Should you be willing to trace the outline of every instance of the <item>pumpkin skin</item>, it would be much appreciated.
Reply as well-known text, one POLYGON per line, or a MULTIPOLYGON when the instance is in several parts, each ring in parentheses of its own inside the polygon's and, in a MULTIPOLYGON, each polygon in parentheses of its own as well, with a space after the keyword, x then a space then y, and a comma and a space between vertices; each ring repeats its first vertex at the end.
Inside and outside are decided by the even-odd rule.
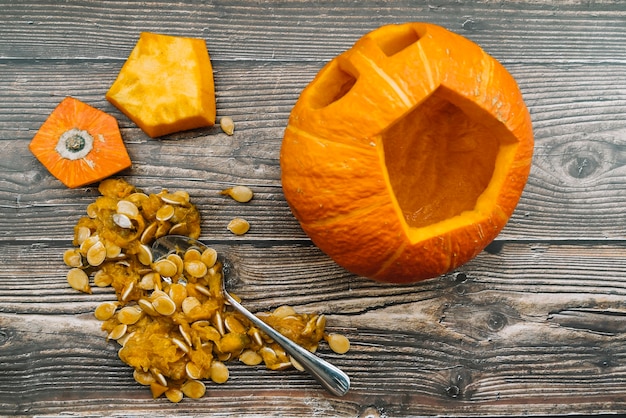
POLYGON ((468 39, 435 25, 423 22, 384 26, 365 35, 350 49, 327 63, 301 94, 292 111, 285 131, 280 153, 281 179, 285 198, 304 231, 316 245, 337 263, 355 274, 386 282, 408 283, 436 277, 451 271, 475 257, 498 235, 514 211, 526 183, 532 162, 533 136, 530 116, 516 82, 501 64, 468 39))

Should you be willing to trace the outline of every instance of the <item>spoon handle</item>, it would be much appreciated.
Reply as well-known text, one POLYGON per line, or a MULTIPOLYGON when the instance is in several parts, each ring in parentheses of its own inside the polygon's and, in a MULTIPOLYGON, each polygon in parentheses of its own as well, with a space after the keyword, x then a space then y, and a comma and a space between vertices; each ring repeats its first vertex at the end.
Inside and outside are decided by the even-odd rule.
POLYGON ((250 312, 240 304, 229 294, 225 291, 224 296, 229 303, 255 325, 275 341, 306 370, 326 389, 331 393, 338 396, 343 396, 348 392, 350 385, 350 379, 343 371, 295 343, 268 325, 250 312))

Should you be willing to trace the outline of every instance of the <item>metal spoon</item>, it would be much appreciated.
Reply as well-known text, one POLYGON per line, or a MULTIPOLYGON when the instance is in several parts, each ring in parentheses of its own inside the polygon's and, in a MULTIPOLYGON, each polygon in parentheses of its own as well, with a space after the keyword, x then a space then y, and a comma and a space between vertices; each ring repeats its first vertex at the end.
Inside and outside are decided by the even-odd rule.
MULTIPOLYGON (((336 396, 343 396, 348 392, 350 385, 350 379, 343 371, 300 346, 274 329, 254 315, 233 298, 226 290, 226 276, 230 270, 226 259, 220 256, 223 266, 223 272, 222 289, 225 300, 234 308, 275 341, 328 391, 336 396)), ((182 235, 166 235, 156 240, 152 246, 153 258, 156 260, 174 252, 183 252, 190 248, 195 247, 202 251, 207 248, 205 244, 197 240, 182 235)))

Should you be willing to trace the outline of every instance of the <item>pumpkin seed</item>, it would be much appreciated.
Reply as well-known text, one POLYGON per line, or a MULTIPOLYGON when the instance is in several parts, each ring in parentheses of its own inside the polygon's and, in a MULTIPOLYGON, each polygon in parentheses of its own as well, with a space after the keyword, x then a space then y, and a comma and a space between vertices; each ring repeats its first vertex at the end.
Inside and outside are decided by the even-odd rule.
POLYGON ((179 235, 188 235, 189 230, 186 222, 182 222, 174 225, 170 228, 169 232, 170 234, 179 235))
POLYGON ((149 224, 143 231, 140 237, 140 242, 143 244, 149 244, 154 238, 156 234, 158 226, 157 222, 152 222, 154 223, 149 224))
POLYGON ((157 316, 158 314, 151 302, 147 300, 142 298, 137 301, 138 306, 147 314, 151 316, 157 316))
POLYGON ((122 254, 122 250, 121 247, 114 243, 109 241, 104 241, 104 245, 106 249, 106 258, 110 258, 110 259, 118 257, 122 254))
POLYGON ((200 250, 194 247, 190 248, 184 253, 183 258, 184 261, 190 261, 201 260, 201 254, 200 250))
POLYGON ((134 369, 133 376, 135 380, 136 381, 140 384, 145 386, 149 386, 151 384, 156 382, 156 380, 153 375, 149 372, 146 372, 138 369, 134 369))
POLYGON ((250 228, 250 225, 248 221, 242 218, 234 218, 228 223, 227 227, 229 231, 236 235, 242 235, 248 232, 250 228))
POLYGON ((281 305, 272 312, 272 315, 277 318, 281 319, 285 318, 289 316, 294 316, 297 314, 294 308, 288 305, 281 305))
POLYGON ((97 271, 94 275, 93 280, 95 286, 100 287, 106 287, 111 285, 113 280, 113 277, 109 274, 108 274, 103 270, 102 269, 97 271))
POLYGON ((173 314, 176 310, 176 306, 173 300, 169 296, 165 295, 166 296, 160 296, 153 300, 152 304, 155 310, 160 314, 165 316, 169 316, 173 314))
POLYGON ((234 131, 234 122, 232 118, 228 116, 225 116, 220 118, 220 128, 221 128, 223 132, 230 136, 233 135, 234 131))
POLYGON ((143 316, 143 312, 140 307, 132 306, 125 306, 118 312, 117 317, 118 321, 123 324, 130 325, 135 324, 143 316))
POLYGON ((152 369, 151 372, 153 375, 156 381, 163 386, 167 387, 168 385, 167 379, 165 377, 162 373, 155 369, 152 369))
POLYGON ((350 348, 350 342, 348 338, 343 335, 339 334, 329 334, 324 337, 332 351, 339 354, 345 354, 350 348))
POLYGON ((177 275, 178 269, 175 263, 168 259, 162 259, 153 263, 153 267, 154 271, 165 277, 171 277, 177 275))
POLYGON ((186 362, 185 370, 188 377, 192 379, 198 379, 202 378, 202 370, 199 366, 192 362, 188 362, 187 364, 186 362))
POLYGON ((184 300, 188 294, 186 287, 180 283, 175 283, 170 286, 168 294, 171 299, 173 300, 177 307, 181 307, 184 300))
POLYGON ((208 270, 207 266, 200 260, 193 260, 189 261, 184 261, 184 268, 185 272, 191 276, 196 278, 200 278, 206 275, 208 270))
POLYGON ((162 206, 157 210, 156 214, 156 218, 158 221, 162 221, 162 222, 170 220, 173 216, 175 212, 174 207, 171 205, 167 204, 162 206))
POLYGON ((192 342, 191 337, 189 334, 182 325, 179 325, 179 332, 183 338, 187 345, 191 346, 193 345, 192 342))
POLYGON ((140 206, 145 200, 149 198, 150 197, 146 194, 141 192, 135 192, 131 194, 125 199, 135 204, 136 206, 140 206))
POLYGON ((96 219, 98 215, 98 208, 96 202, 89 204, 86 209, 86 212, 89 218, 94 219, 96 219))
POLYGON ((129 282, 124 288, 120 296, 120 300, 123 301, 127 301, 130 296, 131 293, 134 289, 134 282, 129 282))
POLYGON ((109 334, 107 338, 110 339, 117 340, 121 338, 126 334, 128 327, 126 324, 119 324, 113 328, 109 334))
POLYGON ((72 288, 79 291, 86 293, 93 293, 89 284, 89 278, 86 273, 82 270, 78 268, 72 268, 67 274, 67 281, 72 288))
POLYGON ((215 264, 217 260, 217 252, 215 249, 211 248, 206 248, 202 253, 200 258, 203 263, 209 268, 213 267, 215 264))
POLYGON ((85 239, 81 244, 79 248, 81 253, 86 256, 88 250, 100 240, 98 235, 94 234, 85 239))
POLYGON ((77 229, 75 233, 75 240, 77 245, 81 246, 84 241, 91 236, 91 231, 88 227, 82 226, 78 228, 77 229))
POLYGON ((123 214, 116 213, 111 216, 113 217, 112 218, 114 223, 121 228, 126 229, 131 229, 133 225, 130 219, 127 215, 123 214))
POLYGON ((105 321, 113 317, 117 308, 120 304, 117 302, 103 302, 94 310, 94 315, 97 319, 101 321, 105 321))
POLYGON ((186 205, 189 201, 189 199, 188 195, 185 195, 181 193, 176 193, 170 194, 168 193, 161 196, 161 200, 166 203, 172 205, 186 205))
POLYGON ((220 384, 224 383, 228 380, 229 376, 229 370, 223 362, 219 361, 213 361, 210 368, 211 370, 211 380, 216 383, 220 384))
POLYGON ((188 353, 190 352, 190 348, 186 343, 182 341, 177 338, 171 338, 172 342, 181 349, 184 353, 188 353))
POLYGON ((201 305, 201 303, 196 297, 190 296, 184 299, 181 304, 182 309, 184 313, 188 315, 194 308, 201 305))
POLYGON ((254 194, 252 190, 246 186, 238 185, 233 187, 225 189, 220 192, 221 194, 229 196, 238 202, 243 203, 249 202, 253 198, 254 194))
POLYGON ((175 403, 181 402, 184 396, 184 395, 182 391, 178 389, 174 388, 169 388, 165 393, 165 395, 170 402, 175 403))
POLYGON ((255 366, 263 362, 263 358, 256 352, 250 349, 247 349, 242 352, 239 356, 239 360, 243 363, 250 366, 255 366))
POLYGON ((193 399, 197 399, 201 398, 205 395, 206 391, 206 387, 204 383, 198 380, 188 380, 182 385, 181 390, 184 394, 186 396, 193 399))
POLYGON ((140 263, 146 266, 150 266, 153 261, 153 255, 151 250, 148 246, 144 244, 140 244, 139 247, 137 254, 137 258, 140 263))
POLYGON ((139 214, 139 210, 137 206, 133 202, 126 200, 121 200, 117 202, 117 213, 121 215, 125 215, 131 218, 137 217, 139 214))
POLYGON ((98 266, 102 264, 106 258, 107 252, 106 248, 102 241, 98 241, 91 246, 87 252, 87 262, 92 266, 98 266))
POLYGON ((143 290, 154 290, 156 280, 160 279, 158 273, 154 272, 150 272, 141 277, 141 278, 138 283, 138 287, 143 290))
POLYGON ((70 267, 82 267, 83 263, 82 262, 82 256, 80 252, 76 249, 69 249, 64 252, 63 256, 63 260, 66 265, 70 267))
POLYGON ((238 319, 231 315, 228 315, 224 320, 224 324, 227 331, 231 333, 245 334, 246 333, 246 329, 244 326, 238 319))
POLYGON ((299 362, 293 358, 294 357, 289 356, 289 360, 293 367, 298 370, 303 372, 305 370, 299 362))

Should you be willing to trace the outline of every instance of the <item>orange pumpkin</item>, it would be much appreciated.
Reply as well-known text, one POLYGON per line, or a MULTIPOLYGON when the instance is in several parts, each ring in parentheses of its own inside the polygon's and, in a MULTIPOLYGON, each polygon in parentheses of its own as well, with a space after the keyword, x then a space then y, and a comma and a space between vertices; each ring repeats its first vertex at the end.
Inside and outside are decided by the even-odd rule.
POLYGON ((131 166, 131 162, 122 138, 115 118, 72 97, 66 97, 55 109, 40 128, 30 143, 29 148, 36 157, 51 173, 68 187, 73 188, 97 182, 131 166))
POLYGON ((287 201, 303 229, 317 246, 343 267, 356 274, 387 282, 406 283, 436 277, 454 269, 478 255, 500 232, 514 211, 527 180, 531 164, 533 145, 531 119, 516 82, 503 66, 474 43, 439 26, 423 23, 384 26, 364 36, 349 50, 330 61, 303 91, 292 111, 284 136, 280 157, 283 190, 287 201))
POLYGON ((105 97, 152 138, 176 132, 215 125, 216 109, 213 72, 205 41, 201 39, 173 36, 143 32, 117 77, 105 97))

